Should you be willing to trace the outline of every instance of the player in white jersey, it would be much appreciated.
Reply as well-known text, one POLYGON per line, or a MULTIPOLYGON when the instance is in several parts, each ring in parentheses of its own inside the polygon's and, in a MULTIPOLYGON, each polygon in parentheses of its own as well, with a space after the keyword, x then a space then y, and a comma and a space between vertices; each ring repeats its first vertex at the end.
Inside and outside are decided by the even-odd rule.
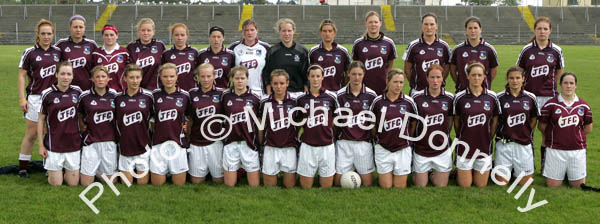
POLYGON ((251 19, 245 20, 242 25, 242 29, 243 39, 230 44, 229 49, 233 50, 235 55, 235 64, 243 66, 247 68, 249 73, 248 82, 249 88, 255 93, 259 93, 264 94, 264 87, 262 77, 262 71, 266 64, 266 57, 269 46, 266 42, 261 41, 257 38, 258 28, 255 21, 251 19))

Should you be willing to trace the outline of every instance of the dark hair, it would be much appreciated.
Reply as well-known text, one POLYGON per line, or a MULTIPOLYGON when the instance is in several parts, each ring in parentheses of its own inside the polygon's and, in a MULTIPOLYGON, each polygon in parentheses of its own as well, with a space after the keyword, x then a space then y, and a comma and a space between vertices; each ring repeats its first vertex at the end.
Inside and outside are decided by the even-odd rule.
MULTIPOLYGON (((543 22, 545 22, 549 24, 550 31, 552 28, 551 22, 550 18, 543 16, 541 16, 537 18, 534 24, 534 31, 537 27, 538 23, 543 22)), ((534 35, 529 42, 533 42, 535 39, 536 38, 535 35, 534 35)))
POLYGON ((209 31, 209 37, 211 33, 212 35, 212 32, 216 31, 221 32, 222 36, 225 36, 224 31, 224 29, 222 27, 218 26, 214 26, 210 28, 209 31))
POLYGON ((69 67, 73 67, 71 63, 68 61, 64 61, 60 62, 57 66, 56 73, 57 75, 58 73, 62 67, 69 66, 69 67))
POLYGON ((39 40, 40 28, 43 26, 47 25, 51 27, 52 29, 52 35, 55 35, 55 29, 54 25, 51 21, 44 19, 42 19, 36 24, 35 33, 36 31, 35 40, 34 44, 39 44, 40 38, 39 40))
POLYGON ((124 73, 123 73, 125 78, 126 77, 127 77, 130 72, 135 71, 140 71, 140 72, 142 75, 143 78, 143 72, 142 68, 135 64, 128 64, 125 69, 124 73))
POLYGON ((322 20, 319 27, 319 31, 322 31, 324 26, 328 25, 332 26, 332 27, 335 33, 336 31, 337 33, 337 29, 336 25, 333 20, 329 19, 326 19, 322 20))
POLYGON ((434 70, 438 70, 442 72, 442 73, 444 72, 444 68, 441 65, 437 64, 432 64, 426 71, 426 77, 429 77, 430 73, 434 70))
POLYGON ((392 80, 392 78, 396 75, 402 75, 404 79, 405 75, 404 71, 400 69, 395 68, 393 69, 392 69, 388 72, 386 76, 387 76, 386 78, 388 82, 392 80))
POLYGON ((352 61, 348 67, 348 68, 346 72, 348 75, 352 69, 356 68, 360 68, 363 72, 364 73, 366 74, 366 68, 362 62, 357 60, 356 61, 352 61))
POLYGON ((242 31, 244 30, 246 26, 250 25, 254 25, 257 30, 258 30, 258 27, 255 21, 256 20, 250 19, 245 20, 242 24, 242 31))
POLYGON ((428 12, 424 14, 421 19, 421 22, 423 22, 426 17, 433 17, 436 24, 438 23, 437 16, 435 13, 431 12, 428 12))
POLYGON ((507 81, 508 79, 508 78, 510 74, 510 73, 515 72, 519 72, 524 78, 524 70, 520 67, 516 65, 511 66, 507 71, 506 74, 507 81))
POLYGON ((561 74, 560 78, 559 83, 562 84, 564 77, 569 76, 573 76, 574 79, 576 84, 577 84, 577 77, 574 73, 570 72, 563 72, 565 73, 561 74))
POLYGON ((468 64, 468 65, 466 69, 467 73, 467 75, 470 74, 471 70, 475 67, 479 67, 483 70, 484 74, 486 70, 484 65, 481 63, 477 61, 473 61, 469 63, 468 64))
POLYGON ((467 25, 472 22, 476 22, 479 26, 481 29, 482 25, 481 27, 481 21, 479 17, 473 16, 468 17, 465 21, 465 28, 467 28, 467 25))

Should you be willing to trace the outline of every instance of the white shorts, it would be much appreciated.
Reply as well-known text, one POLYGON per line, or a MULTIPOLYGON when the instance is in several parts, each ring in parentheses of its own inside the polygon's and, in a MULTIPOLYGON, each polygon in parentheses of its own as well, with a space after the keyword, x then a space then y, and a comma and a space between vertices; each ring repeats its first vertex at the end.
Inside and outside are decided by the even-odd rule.
POLYGON ((118 168, 121 171, 129 172, 132 173, 134 169, 139 172, 146 171, 150 169, 150 153, 151 152, 147 151, 144 153, 139 155, 133 156, 125 156, 121 154, 119 155, 118 168), (133 170, 129 170, 131 165, 133 170))
POLYGON ((373 152, 373 148, 371 143, 364 141, 360 141, 340 140, 336 142, 336 174, 343 174, 347 172, 352 171, 356 168, 356 171, 360 174, 367 174, 372 173, 375 169, 373 152))
POLYGON ((429 172, 433 169, 439 172, 450 172, 452 168, 452 150, 447 150, 441 154, 437 156, 431 157, 427 157, 419 155, 416 153, 413 154, 413 171, 416 173, 424 173, 429 172))
MULTIPOLYGON (((501 141, 496 141, 496 147, 494 165, 497 166, 503 166, 513 171, 512 176, 516 177, 523 172, 525 177, 534 173, 534 161, 532 145, 522 145, 518 143, 514 142, 510 142, 505 144, 501 141)), ((503 169, 499 169, 500 171, 504 171, 503 169)), ((504 174, 507 176, 509 174, 504 174)))
POLYGON ((190 151, 188 155, 189 170, 188 172, 191 176, 196 177, 205 177, 210 172, 211 176, 215 178, 222 178, 224 175, 222 157, 223 159, 223 144, 221 141, 217 141, 207 146, 202 146, 190 145, 190 151))
POLYGON ((173 141, 169 140, 160 144, 155 145, 152 147, 150 161, 150 171, 155 174, 163 175, 170 174, 178 174, 189 171, 188 165, 187 156, 187 149, 180 147, 180 145, 173 141))
POLYGON ((100 174, 112 175, 116 172, 117 168, 117 161, 118 157, 117 150, 117 146, 115 142, 111 141, 104 142, 96 142, 91 144, 87 146, 83 146, 81 154, 81 168, 80 173, 89 176, 94 176, 100 174))
POLYGON ((326 146, 311 146, 303 142, 300 147, 298 166, 297 173, 305 177, 314 177, 317 172, 320 177, 332 177, 335 173, 335 145, 331 144, 326 146))
POLYGON ((238 141, 230 143, 224 146, 223 151, 223 170, 231 172, 237 171, 241 167, 247 172, 254 172, 259 170, 260 168, 258 152, 253 150, 249 147, 245 141, 238 141))
POLYGON ((552 98, 554 97, 548 96, 536 96, 536 100, 538 108, 540 108, 540 111, 543 106, 544 106, 546 102, 552 98))
POLYGON ((545 161, 543 176, 551 179, 558 180, 563 180, 566 173, 569 181, 574 181, 582 179, 586 177, 586 149, 572 150, 559 150, 550 148, 546 148, 545 161))
POLYGON ((64 167, 64 169, 71 171, 79 171, 80 167, 80 160, 81 150, 73 152, 63 153, 47 151, 48 157, 44 161, 44 168, 49 171, 62 171, 64 167))
POLYGON ((395 152, 391 152, 380 145, 378 143, 375 147, 375 162, 377 169, 378 174, 385 174, 393 171, 393 175, 397 176, 410 174, 411 172, 412 149, 409 147, 399 150, 395 152))
POLYGON ((32 94, 27 97, 27 101, 28 109, 26 113, 24 114, 24 118, 31 121, 36 122, 38 121, 38 114, 41 110, 41 95, 33 94, 32 94))
POLYGON ((262 173, 268 175, 276 175, 281 172, 290 173, 296 173, 297 165, 297 156, 296 149, 292 147, 282 148, 273 147, 269 146, 265 146, 263 156, 263 162, 262 173))
POLYGON ((456 168, 464 171, 475 170, 481 172, 486 172, 492 169, 492 160, 491 155, 488 155, 483 158, 478 159, 475 157, 470 158, 472 159, 465 158, 463 162, 462 157, 457 155, 456 162, 456 168))

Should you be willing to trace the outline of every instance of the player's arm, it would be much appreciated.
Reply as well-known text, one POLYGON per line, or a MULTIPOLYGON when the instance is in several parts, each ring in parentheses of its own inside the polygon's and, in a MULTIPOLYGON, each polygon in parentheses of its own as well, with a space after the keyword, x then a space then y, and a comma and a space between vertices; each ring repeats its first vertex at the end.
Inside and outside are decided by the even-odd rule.
POLYGON ((530 119, 530 123, 529 123, 531 130, 535 130, 536 124, 537 126, 537 121, 538 121, 537 117, 533 117, 530 119))
POLYGON ((409 124, 409 136, 413 136, 413 137, 415 136, 416 126, 416 120, 412 120, 409 124))
POLYGON ((545 133, 545 130, 547 126, 547 123, 546 123, 542 121, 541 120, 538 124, 538 129, 542 132, 542 136, 544 136, 543 133, 545 133))
POLYGON ((592 132, 593 123, 589 123, 591 124, 584 125, 584 135, 587 135, 592 132))
POLYGON ((445 82, 446 79, 449 73, 450 67, 450 65, 449 64, 445 64, 443 67, 444 71, 443 72, 443 81, 445 82))
POLYGON ((191 135, 191 132, 193 124, 193 119, 189 118, 191 117, 185 117, 187 118, 185 122, 184 123, 184 131, 188 137, 191 135))
POLYGON ((458 79, 456 71, 457 68, 456 65, 452 64, 450 66, 449 73, 451 77, 455 84, 458 83, 458 79))
POLYGON ((408 82, 410 82, 412 74, 412 63, 407 61, 405 61, 404 66, 404 71, 407 78, 408 82))
POLYGON ((18 86, 19 94, 18 92, 19 97, 19 101, 21 110, 25 113, 28 109, 27 99, 25 97, 25 87, 27 79, 26 77, 27 73, 27 70, 23 69, 20 68, 18 71, 18 86))
POLYGON ((491 121, 491 131, 492 137, 494 136, 497 130, 498 124, 498 115, 497 115, 493 116, 493 117, 491 121))
POLYGON ((555 72, 555 81, 557 84, 557 86, 560 86, 559 80, 560 82, 560 77, 562 74, 564 70, 564 68, 560 68, 562 69, 556 69, 555 72))
MULTIPOLYGON (((458 116, 454 116, 454 128, 456 133, 458 131, 461 124, 460 123, 460 117, 458 116)), ((455 134, 458 136, 458 133, 455 134)))
MULTIPOLYGON (((497 66, 490 69, 490 71, 491 80, 492 82, 495 78, 497 74, 497 70, 498 68, 497 66)), ((489 88, 491 89, 491 85, 489 88)))
POLYGON ((44 142, 44 128, 46 121, 46 115, 41 112, 39 112, 37 126, 37 134, 39 149, 39 153, 43 158, 47 158, 48 154, 43 142, 44 142))
POLYGON ((388 60, 388 64, 386 68, 386 73, 390 71, 392 68, 393 70, 394 63, 394 59, 390 59, 392 60, 388 60))
POLYGON ((84 133, 87 129, 87 126, 84 121, 84 115, 82 113, 78 113, 78 120, 80 129, 80 133, 84 133))
MULTIPOLYGON (((453 124, 455 122, 448 122, 448 136, 447 136, 448 138, 452 130, 453 124)), ((448 116, 448 120, 450 121, 454 121, 454 116, 448 116)), ((457 130, 459 129, 454 129, 457 130)))

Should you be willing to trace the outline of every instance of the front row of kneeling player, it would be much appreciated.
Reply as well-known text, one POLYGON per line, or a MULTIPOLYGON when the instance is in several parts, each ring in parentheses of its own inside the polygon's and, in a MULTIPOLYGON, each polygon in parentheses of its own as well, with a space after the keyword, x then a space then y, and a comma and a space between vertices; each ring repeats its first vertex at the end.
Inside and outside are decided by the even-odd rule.
MULTIPOLYGON (((465 187, 474 184, 481 187, 487 185, 492 165, 491 157, 493 136, 496 136, 496 166, 502 165, 512 171, 513 176, 526 175, 520 182, 525 183, 533 174, 532 132, 538 120, 545 137, 544 145, 549 148, 543 173, 549 186, 560 186, 566 174, 572 187, 585 182, 586 170, 586 136, 592 129, 591 107, 575 95, 577 80, 573 73, 564 73, 560 79, 561 93, 539 109, 533 94, 523 90, 523 71, 516 66, 508 69, 506 90, 496 94, 482 87, 485 72, 482 63, 472 63, 467 68, 469 87, 455 96, 443 89, 442 66, 432 65, 427 71, 428 88, 414 93, 412 98, 402 93, 405 78, 402 71, 394 69, 387 73, 387 89, 380 97, 362 84, 366 69, 360 61, 351 63, 347 72, 348 84, 336 93, 322 89, 323 69, 315 64, 308 69, 309 91, 295 98, 288 93, 289 77, 284 70, 274 70, 271 75, 272 94, 262 99, 247 88, 248 72, 243 66, 231 70, 232 89, 224 90, 214 87, 214 68, 209 64, 200 65, 195 75, 200 87, 187 92, 177 87, 176 67, 168 62, 160 68, 159 77, 163 87, 152 92, 139 88, 143 73, 137 65, 128 65, 124 75, 128 87, 120 94, 106 87, 109 79, 107 70, 100 66, 92 70, 93 88, 82 93, 78 87, 70 85, 73 78, 72 67, 68 62, 60 63, 57 74, 57 83, 43 92, 38 130, 40 153, 45 159, 45 167, 49 172, 48 181, 53 185, 61 185, 64 178, 68 185, 90 185, 98 175, 119 175, 131 183, 135 176, 139 185, 149 181, 157 185, 163 184, 170 173, 173 184, 185 184, 188 172, 192 183, 200 183, 210 173, 213 181, 232 186, 236 185, 238 168, 246 170, 249 186, 259 186, 259 169, 262 173, 265 186, 277 186, 278 176, 283 171, 283 186, 290 187, 296 186, 296 173, 300 175, 300 183, 303 188, 310 188, 317 173, 321 187, 329 187, 340 182, 341 174, 354 170, 358 172, 365 186, 372 185, 372 174, 377 167, 379 185, 385 188, 406 186, 409 173, 413 173, 413 182, 418 186, 426 186, 430 178, 435 186, 446 186, 453 166, 452 151, 447 149, 451 140, 447 138, 453 125, 458 139, 456 163, 458 184, 465 187), (265 123, 265 129, 259 129, 249 110, 265 123), (343 125, 334 125, 334 118, 352 114, 352 119, 342 119, 343 125), (222 142, 214 139, 224 132, 229 135, 222 142), (408 117, 410 113, 423 117, 425 122, 408 117), (404 136, 425 136, 419 140, 410 141, 404 136), (228 117, 228 124, 217 120, 215 116, 228 117), (374 120, 361 113, 373 112, 374 120), (260 166, 259 151, 262 152, 262 171, 260 166), (401 128, 406 121, 408 128, 401 128)), ((496 178, 508 182, 509 172, 496 178)))

